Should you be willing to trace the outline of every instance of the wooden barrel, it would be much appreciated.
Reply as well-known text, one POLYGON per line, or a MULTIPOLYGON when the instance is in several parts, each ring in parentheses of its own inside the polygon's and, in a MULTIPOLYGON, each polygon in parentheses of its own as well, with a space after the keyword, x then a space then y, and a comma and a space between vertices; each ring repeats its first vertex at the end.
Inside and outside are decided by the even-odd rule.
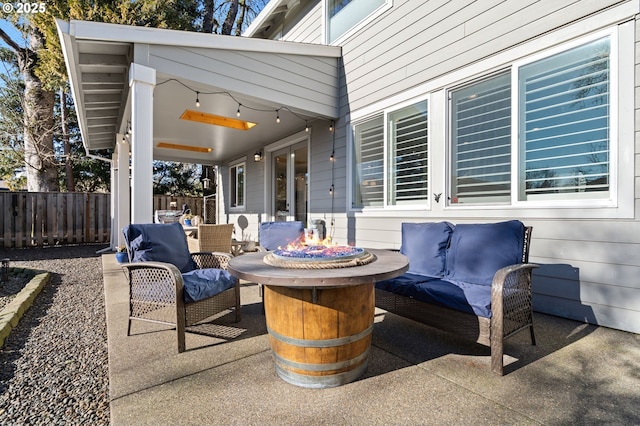
POLYGON ((310 288, 294 288, 275 286, 265 286, 264 295, 266 321, 277 373, 284 380, 292 384, 309 388, 322 388, 338 386, 351 382, 363 374, 367 366, 373 326, 375 304, 374 299, 374 284, 369 284, 327 288, 322 287, 310 288))

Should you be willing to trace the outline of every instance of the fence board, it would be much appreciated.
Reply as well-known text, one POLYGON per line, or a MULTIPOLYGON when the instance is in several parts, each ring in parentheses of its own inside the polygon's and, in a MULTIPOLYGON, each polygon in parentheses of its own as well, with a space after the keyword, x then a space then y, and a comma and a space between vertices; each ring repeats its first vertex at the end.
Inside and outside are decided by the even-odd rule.
MULTIPOLYGON (((57 244, 108 243, 111 237, 111 224, 110 193, 64 193, 16 192, 1 191, 0 196, 0 246, 13 247, 43 246, 57 244)), ((169 210, 171 201, 175 201, 179 211, 183 204, 187 204, 194 215, 204 216, 203 198, 197 197, 180 197, 155 195, 153 203, 155 209, 169 210)))

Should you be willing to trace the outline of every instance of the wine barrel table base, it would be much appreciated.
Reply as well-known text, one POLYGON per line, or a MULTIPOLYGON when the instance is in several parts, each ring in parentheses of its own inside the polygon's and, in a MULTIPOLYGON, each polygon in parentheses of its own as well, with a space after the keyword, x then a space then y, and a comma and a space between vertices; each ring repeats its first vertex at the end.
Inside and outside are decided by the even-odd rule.
POLYGON ((315 289, 296 288, 269 286, 265 286, 265 312, 267 320, 267 327, 277 373, 284 380, 295 385, 312 388, 334 387, 351 382, 361 376, 366 369, 371 342, 374 314, 374 285, 372 283, 355 286, 315 289))
POLYGON ((266 263, 262 259, 268 254, 263 252, 246 254, 231 259, 228 266, 229 272, 238 278, 264 285, 264 302, 266 321, 276 372, 284 381, 298 386, 310 388, 324 388, 338 386, 354 381, 366 371, 370 351, 375 307, 374 283, 379 280, 389 279, 403 274, 408 268, 408 259, 399 253, 385 250, 369 250, 376 260, 365 265, 331 269, 302 269, 277 267, 266 263))

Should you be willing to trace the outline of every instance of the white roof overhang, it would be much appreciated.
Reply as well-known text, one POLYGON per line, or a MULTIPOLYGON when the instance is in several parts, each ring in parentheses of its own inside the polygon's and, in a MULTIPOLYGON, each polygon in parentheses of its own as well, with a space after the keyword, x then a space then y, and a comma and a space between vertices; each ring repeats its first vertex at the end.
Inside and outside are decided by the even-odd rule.
POLYGON ((83 21, 56 21, 83 139, 87 151, 114 148, 117 134, 126 132, 130 120, 131 96, 129 89, 129 70, 133 62, 156 70, 153 106, 153 127, 154 159, 203 164, 220 164, 235 159, 257 148, 301 130, 318 119, 335 119, 338 115, 338 86, 341 51, 339 47, 297 43, 83 21), (240 104, 241 119, 257 124, 250 130, 240 130, 179 119, 186 109, 235 119, 240 104), (159 142, 212 149, 207 153, 156 147, 159 142), (201 104, 200 108, 195 107, 196 91, 201 104), (275 123, 278 114, 281 123, 275 123))

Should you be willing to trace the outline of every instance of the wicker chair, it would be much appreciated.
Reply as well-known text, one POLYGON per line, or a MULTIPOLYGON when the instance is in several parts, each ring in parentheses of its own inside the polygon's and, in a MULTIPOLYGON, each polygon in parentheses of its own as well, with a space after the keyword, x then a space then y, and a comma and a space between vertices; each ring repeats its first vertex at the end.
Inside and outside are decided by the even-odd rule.
POLYGON ((198 225, 198 233, 197 237, 198 249, 199 252, 216 252, 231 253, 232 245, 232 236, 234 229, 234 224, 201 224, 198 225))
POLYGON ((259 242, 258 251, 271 251, 276 249, 281 246, 285 247, 289 244, 301 240, 304 236, 304 224, 300 221, 288 221, 284 222, 262 222, 259 226, 259 242))
POLYGON ((228 310, 234 310, 236 323, 241 320, 240 301, 240 284, 236 278, 230 283, 225 270, 232 256, 227 253, 189 253, 185 236, 180 224, 156 224, 130 225, 123 230, 131 262, 122 265, 128 278, 129 286, 129 316, 127 335, 131 334, 131 320, 137 320, 172 325, 176 326, 178 353, 185 351, 185 328, 228 310), (185 292, 185 279, 190 278, 195 271, 188 271, 193 266, 204 274, 210 273, 221 278, 207 283, 212 285, 206 292, 206 296, 194 301, 192 297, 193 291, 190 287, 185 292), (152 237, 141 243, 138 235, 151 231, 152 237), (153 261, 137 261, 146 256, 153 261), (185 266, 185 259, 190 266, 185 266))

